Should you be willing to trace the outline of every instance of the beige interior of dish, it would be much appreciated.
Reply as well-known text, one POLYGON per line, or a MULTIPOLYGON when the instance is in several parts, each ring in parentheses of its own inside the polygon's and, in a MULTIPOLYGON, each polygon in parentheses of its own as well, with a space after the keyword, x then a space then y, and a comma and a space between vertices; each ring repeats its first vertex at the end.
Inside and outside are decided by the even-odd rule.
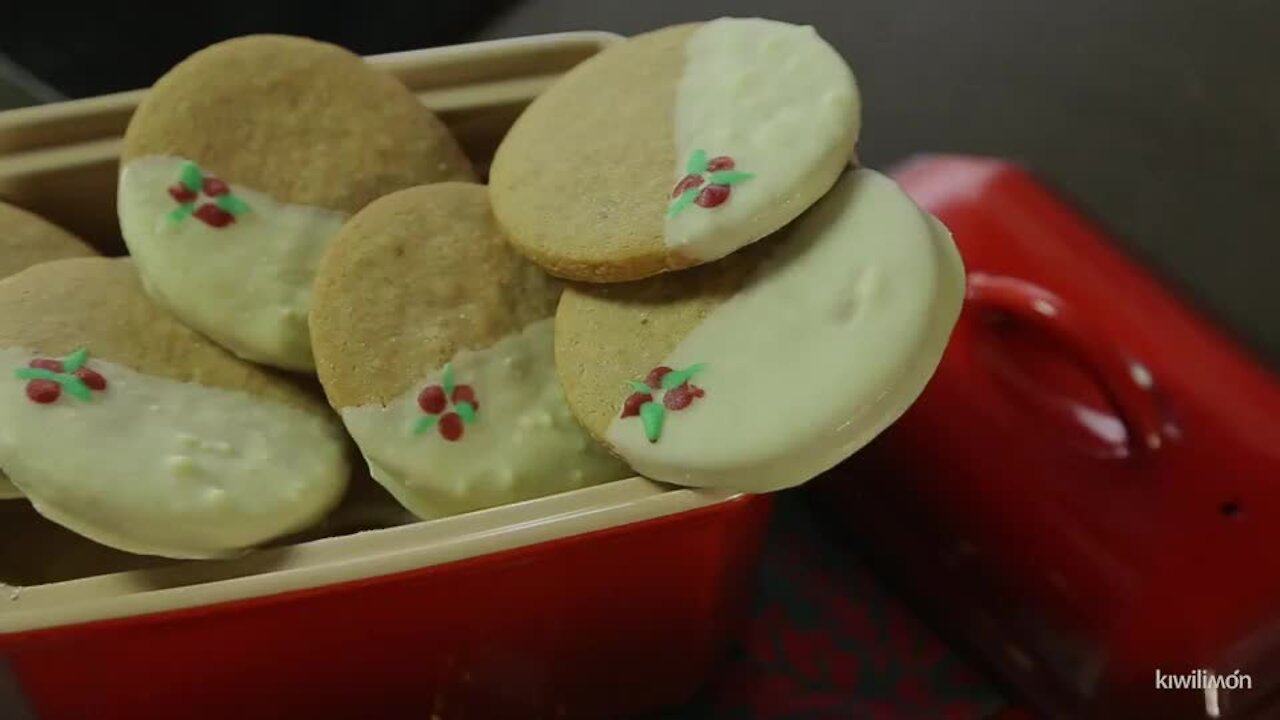
MULTIPOLYGON (((733 493, 671 488, 637 478, 431 522, 416 521, 365 475, 359 475, 342 506, 323 525, 233 560, 182 562, 123 553, 93 543, 43 519, 23 500, 0 501, 0 633, 187 607, 408 570, 673 513, 732 499, 733 493)), ((111 255, 123 253, 115 212, 115 185, 120 138, 143 90, 0 113, 0 198, 58 222, 111 255)), ((559 75, 616 38, 604 33, 571 33, 376 56, 368 61, 397 75, 448 123, 478 167, 485 169, 499 140, 527 103, 559 75)))

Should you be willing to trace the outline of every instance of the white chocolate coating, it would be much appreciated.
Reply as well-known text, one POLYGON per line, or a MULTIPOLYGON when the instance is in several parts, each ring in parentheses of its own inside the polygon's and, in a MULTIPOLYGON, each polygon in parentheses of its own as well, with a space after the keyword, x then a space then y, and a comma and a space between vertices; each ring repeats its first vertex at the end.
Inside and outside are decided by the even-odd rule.
POLYGON ((752 178, 733 185, 729 199, 713 209, 693 205, 666 219, 665 240, 667 246, 686 256, 704 261, 717 259, 780 228, 801 213, 831 187, 851 158, 860 128, 860 98, 854 75, 838 52, 809 27, 761 19, 721 18, 701 25, 687 41, 684 71, 678 82, 675 115, 676 164, 673 185, 686 175, 689 158, 699 149, 712 158, 723 155, 733 157, 736 170, 753 174, 752 178))
POLYGON ((25 394, 26 382, 14 374, 38 355, 25 349, 0 349, 0 464, 41 514, 97 542, 129 552, 181 558, 208 558, 236 554, 268 540, 300 530, 318 520, 341 499, 349 476, 344 439, 335 419, 248 394, 150 376, 110 362, 91 359, 89 366, 107 378, 108 386, 86 402, 65 394, 53 404, 33 403, 25 394))
POLYGON ((466 425, 461 439, 446 441, 436 430, 417 435, 411 429, 425 414, 418 404, 418 394, 429 385, 442 385, 442 369, 435 369, 388 405, 374 404, 341 409, 342 418, 369 463, 371 474, 407 508, 421 518, 430 519, 525 500, 628 477, 629 469, 590 438, 568 409, 553 363, 553 319, 547 318, 482 350, 461 352, 450 361, 456 382, 473 387, 479 407, 475 423, 466 425))
POLYGON ((801 484, 848 457, 900 416, 918 396, 940 360, 962 305, 964 280, 962 261, 945 227, 922 211, 891 179, 866 169, 851 171, 792 228, 744 289, 716 309, 684 338, 662 364, 678 370, 702 363, 706 366, 691 381, 706 393, 682 410, 667 412, 661 438, 650 443, 639 417, 614 418, 606 434, 610 444, 640 475, 682 485, 765 492, 801 484))
POLYGON ((122 234, 149 294, 189 326, 246 360, 296 371, 314 370, 307 320, 312 287, 320 257, 346 219, 345 213, 278 202, 254 189, 232 184, 231 191, 247 203, 250 211, 228 227, 214 228, 191 216, 175 223, 168 215, 178 206, 166 189, 178 181, 185 159, 150 155, 125 163, 119 178, 118 211, 122 234))

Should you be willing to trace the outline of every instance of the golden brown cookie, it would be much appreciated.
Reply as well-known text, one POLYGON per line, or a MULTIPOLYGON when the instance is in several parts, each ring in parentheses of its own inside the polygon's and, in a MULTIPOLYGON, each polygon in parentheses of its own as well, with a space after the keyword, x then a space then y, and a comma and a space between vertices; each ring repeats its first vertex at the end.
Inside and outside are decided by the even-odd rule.
POLYGON ((310 323, 320 382, 369 463, 372 475, 418 517, 432 518, 536 497, 626 476, 626 469, 589 439, 567 409, 553 366, 552 319, 562 286, 511 249, 494 219, 485 186, 467 183, 443 183, 399 191, 379 199, 354 216, 339 233, 324 256, 316 282, 310 323))
POLYGON ((320 255, 344 220, 376 198, 402 188, 440 181, 474 179, 474 170, 447 128, 398 80, 343 48, 303 38, 256 34, 219 43, 199 51, 174 67, 151 88, 137 109, 126 131, 119 184, 119 214, 124 237, 151 294, 184 322, 246 359, 292 370, 313 369, 306 323, 311 284, 320 255))
POLYGON ((7 277, 38 263, 54 260, 78 257, 92 257, 98 254, 79 238, 50 221, 16 206, 0 201, 0 279, 7 277))
POLYGON ((964 269, 947 230, 917 207, 893 181, 870 170, 851 170, 808 212, 781 233, 714 264, 632 283, 574 286, 565 291, 557 312, 555 333, 556 363, 571 409, 589 431, 647 478, 685 485, 762 492, 802 484, 850 455, 891 423, 915 400, 938 363, 959 311, 963 293, 964 269))
POLYGON ((716 260, 781 228, 824 194, 851 160, 860 127, 860 99, 854 76, 840 55, 810 28, 762 19, 720 18, 709 22, 674 26, 640 35, 608 48, 570 71, 529 106, 499 146, 490 173, 495 213, 518 250, 557 276, 588 282, 628 281, 716 260))
POLYGON ((100 543, 135 553, 198 558, 233 554, 316 522, 339 500, 347 483, 346 442, 330 410, 287 379, 238 359, 175 320, 146 296, 131 259, 66 259, 36 266, 0 282, 0 466, 44 516, 100 543))
MULTIPOLYGON (((96 252, 76 236, 47 220, 16 206, 0 202, 0 280, 36 264, 59 259, 96 256, 96 252)), ((0 500, 21 497, 21 493, 0 471, 0 500)))

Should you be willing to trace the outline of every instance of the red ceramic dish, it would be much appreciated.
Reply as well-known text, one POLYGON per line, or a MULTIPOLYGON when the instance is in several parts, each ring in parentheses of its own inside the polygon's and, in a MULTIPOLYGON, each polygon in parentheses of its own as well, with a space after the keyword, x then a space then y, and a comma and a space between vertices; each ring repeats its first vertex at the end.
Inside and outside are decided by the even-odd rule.
MULTIPOLYGON (((0 717, 20 717, 19 702, 40 719, 155 720, 210 718, 615 718, 684 701, 706 679, 745 613, 771 501, 768 497, 681 489, 633 479, 431 522, 388 522, 378 507, 361 507, 359 491, 339 513, 346 524, 226 562, 171 563, 114 553, 56 528, 19 501, 0 502, 0 581, 0 717)), ((120 136, 141 93, 127 93, 0 114, 0 197, 47 216, 111 252, 119 250, 113 199, 120 136)), ((449 124, 477 165, 484 166, 511 121, 544 86, 615 38, 599 33, 572 33, 381 56, 369 59, 400 77, 449 124)))
POLYGON ((923 395, 898 423, 854 459, 814 486, 873 550, 879 549, 938 620, 979 648, 1007 680, 1051 718, 1203 718, 1210 704, 1224 717, 1280 715, 1273 697, 1280 675, 1280 573, 1270 571, 1266 554, 1280 539, 1280 382, 1240 345, 1183 302, 1029 174, 1007 163, 982 158, 926 157, 907 163, 895 174, 907 191, 951 229, 970 273, 966 305, 942 364, 923 395), (1155 675, 1197 671, 1250 674, 1252 690, 1157 689, 1155 675))

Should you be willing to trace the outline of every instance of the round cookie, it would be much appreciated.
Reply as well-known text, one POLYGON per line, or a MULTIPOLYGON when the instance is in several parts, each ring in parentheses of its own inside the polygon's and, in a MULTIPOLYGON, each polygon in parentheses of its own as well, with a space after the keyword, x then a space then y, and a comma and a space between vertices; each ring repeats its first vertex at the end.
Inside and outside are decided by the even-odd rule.
POLYGON ((96 252, 79 238, 55 224, 35 214, 13 205, 0 201, 0 280, 36 264, 59 259, 97 256, 96 252))
POLYGON ((783 232, 714 264, 631 284, 575 286, 565 291, 556 315, 556 362, 571 408, 588 430, 647 478, 684 485, 763 493, 803 483, 855 452, 897 418, 914 401, 937 366, 960 310, 964 281, 964 266, 946 228, 916 206, 892 180, 870 170, 850 170, 823 199, 783 232))
MULTIPOLYGON (((36 264, 54 260, 78 257, 94 257, 97 253, 80 239, 58 226, 28 211, 0 201, 0 280, 36 264)), ((21 493, 0 471, 0 499, 9 499, 21 497, 21 493)))
POLYGON ((346 439, 326 405, 284 378, 236 358, 173 319, 146 296, 130 259, 88 258, 43 263, 0 282, 0 465, 42 515, 99 543, 134 553, 183 558, 207 558, 234 554, 317 522, 341 499, 349 474, 346 439))
POLYGON ((811 28, 762 19, 722 18, 708 22, 674 26, 643 34, 611 47, 573 69, 526 108, 499 147, 489 173, 495 213, 517 249, 557 276, 587 282, 630 281, 715 260, 774 232, 799 215, 829 189, 852 158, 860 126, 860 98, 854 76, 842 57, 811 28))
POLYGON ((567 408, 554 369, 552 331, 560 284, 510 249, 493 218, 486 188, 471 183, 443 183, 396 192, 374 202, 346 223, 323 259, 316 283, 311 322, 319 378, 377 479, 409 510, 425 520, 515 502, 629 476, 629 470, 589 438, 567 408))
POLYGON ((330 44, 290 36, 254 35, 218 43, 199 51, 170 70, 149 90, 128 124, 119 179, 118 212, 124 238, 151 295, 184 322, 245 359, 290 370, 308 371, 314 368, 306 322, 314 273, 324 248, 346 219, 377 197, 401 188, 444 180, 472 180, 475 171, 446 127, 397 79, 366 64, 359 56, 330 44))

